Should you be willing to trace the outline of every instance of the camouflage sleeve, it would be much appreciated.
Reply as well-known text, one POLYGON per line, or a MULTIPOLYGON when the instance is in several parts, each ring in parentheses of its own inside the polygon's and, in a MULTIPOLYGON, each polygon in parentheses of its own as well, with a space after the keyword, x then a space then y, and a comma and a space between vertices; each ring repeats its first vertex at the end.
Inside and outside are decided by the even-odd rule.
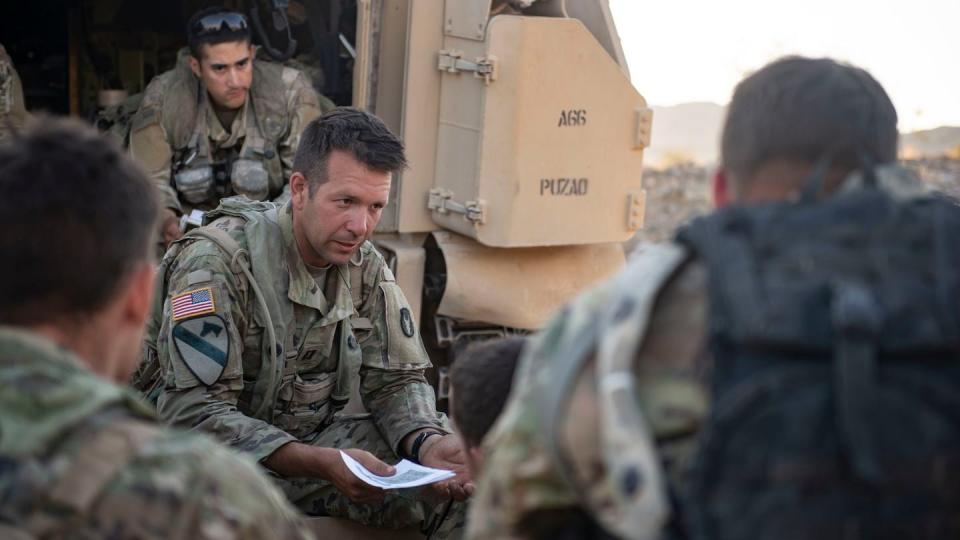
MULTIPOLYGON (((569 392, 565 408, 557 413, 560 420, 555 442, 545 440, 546 415, 540 397, 557 384, 555 364, 579 341, 587 338, 589 325, 600 315, 624 304, 619 302, 623 281, 609 280, 567 306, 527 345, 513 384, 514 391, 504 411, 482 444, 487 456, 471 508, 467 537, 471 540, 516 537, 539 537, 542 529, 556 529, 573 510, 584 510, 603 525, 624 519, 606 472, 596 376, 596 356, 587 357, 569 392), (559 444, 569 470, 560 471, 547 444, 559 444), (569 477, 577 487, 570 487, 569 477)), ((685 461, 692 458, 690 439, 706 412, 707 397, 697 383, 698 363, 703 347, 706 323, 705 273, 700 265, 688 265, 677 271, 671 282, 660 291, 635 359, 639 405, 655 436, 671 441, 671 448, 657 448, 668 461, 685 461)))
POLYGON ((157 345, 157 351, 165 382, 158 398, 158 411, 162 417, 178 425, 207 431, 232 447, 250 454, 259 462, 287 443, 296 440, 292 435, 266 422, 246 415, 238 410, 238 398, 243 387, 244 367, 241 359, 244 346, 259 347, 261 335, 248 334, 247 291, 243 278, 233 273, 219 248, 207 240, 198 240, 185 247, 171 267, 157 345))
POLYGON ((373 249, 364 256, 369 260, 364 272, 364 291, 370 291, 359 311, 360 315, 370 320, 372 328, 367 335, 359 337, 363 356, 360 372, 361 382, 360 391, 364 406, 373 416, 375 423, 393 449, 397 450, 405 436, 419 429, 430 427, 446 432, 436 411, 435 394, 423 375, 430 363, 406 298, 379 254, 373 249))
POLYGON ((131 121, 130 148, 130 155, 145 171, 160 191, 164 206, 182 214, 182 209, 175 191, 170 184, 173 153, 161 120, 160 91, 156 85, 152 84, 147 87, 141 106, 131 121))
POLYGON ((292 170, 294 156, 299 145, 302 130, 308 123, 322 114, 321 98, 313 88, 306 76, 300 71, 287 68, 285 72, 289 71, 295 74, 289 86, 288 93, 287 109, 291 114, 290 128, 285 137, 280 141, 278 148, 283 170, 283 177, 288 180, 292 170))
POLYGON ((109 536, 118 538, 219 540, 227 538, 239 540, 269 538, 313 539, 300 515, 290 506, 285 497, 258 469, 252 461, 227 450, 204 437, 180 432, 162 435, 144 447, 123 471, 106 486, 92 514, 98 531, 111 531, 109 536))

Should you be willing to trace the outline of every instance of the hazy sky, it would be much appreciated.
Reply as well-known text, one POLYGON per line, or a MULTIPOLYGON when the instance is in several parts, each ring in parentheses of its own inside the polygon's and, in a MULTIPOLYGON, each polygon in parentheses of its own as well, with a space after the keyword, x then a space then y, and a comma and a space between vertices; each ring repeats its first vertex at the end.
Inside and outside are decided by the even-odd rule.
POLYGON ((888 91, 899 113, 901 132, 947 125, 960 126, 960 0, 795 0, 790 2, 772 0, 609 0, 636 88, 653 105, 667 105, 704 100, 726 105, 737 81, 770 60, 789 54, 830 57, 851 62, 870 71, 888 91))

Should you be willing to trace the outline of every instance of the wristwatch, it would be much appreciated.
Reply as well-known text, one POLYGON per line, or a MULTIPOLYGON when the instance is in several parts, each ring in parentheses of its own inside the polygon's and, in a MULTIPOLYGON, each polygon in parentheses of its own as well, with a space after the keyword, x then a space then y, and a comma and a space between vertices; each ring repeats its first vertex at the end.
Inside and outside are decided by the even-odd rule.
POLYGON ((420 459, 420 451, 423 444, 429 437, 436 435, 445 435, 438 431, 424 431, 417 435, 411 447, 410 455, 408 457, 409 460, 419 465, 421 464, 420 459))

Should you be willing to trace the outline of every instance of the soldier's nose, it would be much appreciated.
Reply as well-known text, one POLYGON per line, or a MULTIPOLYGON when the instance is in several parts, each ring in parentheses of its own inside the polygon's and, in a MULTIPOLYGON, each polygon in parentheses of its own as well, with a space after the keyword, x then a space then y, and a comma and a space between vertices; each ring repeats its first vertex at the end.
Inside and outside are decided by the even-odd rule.
POLYGON ((367 232, 368 225, 366 215, 362 214, 352 217, 347 224, 347 230, 357 237, 363 237, 367 232))

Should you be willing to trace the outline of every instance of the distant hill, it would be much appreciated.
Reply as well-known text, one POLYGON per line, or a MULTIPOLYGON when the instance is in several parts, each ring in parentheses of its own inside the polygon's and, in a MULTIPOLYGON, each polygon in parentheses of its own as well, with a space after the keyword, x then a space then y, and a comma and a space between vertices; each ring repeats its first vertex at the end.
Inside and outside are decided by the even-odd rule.
POLYGON ((960 127, 940 127, 933 129, 902 134, 900 142, 901 154, 904 158, 913 159, 924 157, 937 157, 947 155, 951 155, 956 158, 960 158, 960 127))
MULTIPOLYGON (((719 152, 719 143, 726 107, 714 103, 696 102, 664 107, 652 106, 654 112, 651 145, 645 152, 645 166, 661 168, 687 161, 708 165, 716 163, 719 152)), ((934 129, 901 134, 901 153, 904 158, 911 159, 949 155, 960 159, 960 127, 941 127, 934 129)))

